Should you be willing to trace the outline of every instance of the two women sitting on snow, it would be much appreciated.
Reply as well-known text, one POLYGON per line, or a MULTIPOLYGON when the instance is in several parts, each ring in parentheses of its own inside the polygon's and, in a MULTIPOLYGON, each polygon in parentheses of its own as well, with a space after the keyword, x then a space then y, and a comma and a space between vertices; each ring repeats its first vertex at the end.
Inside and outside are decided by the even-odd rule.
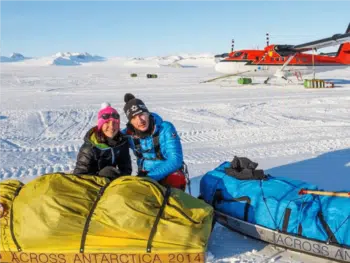
POLYGON ((182 171, 183 161, 183 154, 180 139, 173 124, 163 120, 160 116, 154 113, 150 113, 143 101, 134 97, 134 95, 127 93, 124 98, 125 103, 124 111, 128 120, 127 127, 121 133, 119 130, 120 119, 111 117, 113 113, 117 115, 117 111, 110 106, 102 108, 99 112, 98 117, 98 125, 90 130, 85 138, 85 144, 81 147, 78 157, 77 165, 74 171, 75 174, 90 174, 116 178, 121 175, 131 175, 131 164, 129 152, 125 147, 130 147, 137 158, 138 176, 147 176, 157 181, 163 185, 185 190, 186 186, 186 178, 182 171), (107 126, 104 128, 105 123, 113 127, 107 126), (102 118, 104 113, 106 119, 102 118))

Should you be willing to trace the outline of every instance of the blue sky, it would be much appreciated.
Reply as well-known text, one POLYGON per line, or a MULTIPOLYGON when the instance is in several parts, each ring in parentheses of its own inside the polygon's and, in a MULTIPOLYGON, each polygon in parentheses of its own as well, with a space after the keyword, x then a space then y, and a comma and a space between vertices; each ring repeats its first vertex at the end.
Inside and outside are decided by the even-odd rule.
POLYGON ((1 1, 1 55, 7 56, 14 52, 19 52, 27 56, 46 56, 61 51, 87 52, 108 57, 115 56, 143 56, 166 55, 184 53, 221 53, 230 51, 231 39, 235 38, 235 49, 240 49, 257 47, 264 48, 266 32, 270 32, 270 43, 291 44, 298 44, 344 32, 350 20, 349 12, 350 8, 350 1, 241 1, 226 1, 222 2, 212 1, 194 1, 190 2, 180 1, 129 2, 113 1, 102 2, 88 1, 66 1, 60 2, 48 1, 24 2, 16 1, 1 1))

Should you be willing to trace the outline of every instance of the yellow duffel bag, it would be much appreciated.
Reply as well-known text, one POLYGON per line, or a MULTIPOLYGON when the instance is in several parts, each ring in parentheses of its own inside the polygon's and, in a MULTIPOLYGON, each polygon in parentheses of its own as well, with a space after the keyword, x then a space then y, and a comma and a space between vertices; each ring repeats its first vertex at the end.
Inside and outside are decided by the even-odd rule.
POLYGON ((4 213, 0 220, 1 226, 1 262, 50 263, 76 263, 80 262, 101 263, 186 262, 204 262, 204 256, 211 230, 213 215, 213 208, 204 202, 193 197, 177 189, 163 187, 151 179, 132 176, 124 176, 112 181, 102 177, 85 175, 81 176, 57 173, 44 175, 24 185, 16 180, 8 180, 0 182, 0 202, 4 208, 4 213))

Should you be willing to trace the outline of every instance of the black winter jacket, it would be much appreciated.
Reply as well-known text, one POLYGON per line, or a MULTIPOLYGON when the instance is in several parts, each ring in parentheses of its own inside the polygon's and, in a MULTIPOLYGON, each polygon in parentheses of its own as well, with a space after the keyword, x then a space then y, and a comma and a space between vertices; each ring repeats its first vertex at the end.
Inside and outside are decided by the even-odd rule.
POLYGON ((104 167, 109 166, 118 167, 120 175, 130 175, 132 171, 131 159, 129 152, 129 145, 127 137, 119 132, 112 140, 113 146, 108 145, 105 143, 99 143, 97 137, 96 126, 88 131, 84 138, 84 143, 81 147, 78 154, 77 159, 76 166, 73 173, 76 174, 85 174, 98 175, 99 171, 103 169, 104 167))

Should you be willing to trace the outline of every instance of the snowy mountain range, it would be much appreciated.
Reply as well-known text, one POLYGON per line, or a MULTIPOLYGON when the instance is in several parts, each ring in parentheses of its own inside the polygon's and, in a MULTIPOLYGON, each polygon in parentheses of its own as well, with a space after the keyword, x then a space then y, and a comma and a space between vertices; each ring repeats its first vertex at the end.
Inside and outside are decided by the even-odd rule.
POLYGON ((22 65, 49 66, 80 66, 88 63, 103 62, 110 64, 117 64, 122 66, 133 67, 173 67, 177 68, 188 67, 210 67, 214 65, 214 54, 187 54, 163 56, 139 57, 133 57, 129 58, 125 57, 117 57, 107 58, 96 55, 92 55, 86 52, 59 52, 51 56, 34 58, 26 57, 19 53, 14 53, 9 57, 1 56, 0 62, 10 63, 14 63, 22 65))
POLYGON ((0 62, 13 62, 22 61, 26 59, 30 59, 28 56, 28 58, 23 56, 22 54, 18 53, 12 53, 9 57, 3 56, 0 57, 0 62))

